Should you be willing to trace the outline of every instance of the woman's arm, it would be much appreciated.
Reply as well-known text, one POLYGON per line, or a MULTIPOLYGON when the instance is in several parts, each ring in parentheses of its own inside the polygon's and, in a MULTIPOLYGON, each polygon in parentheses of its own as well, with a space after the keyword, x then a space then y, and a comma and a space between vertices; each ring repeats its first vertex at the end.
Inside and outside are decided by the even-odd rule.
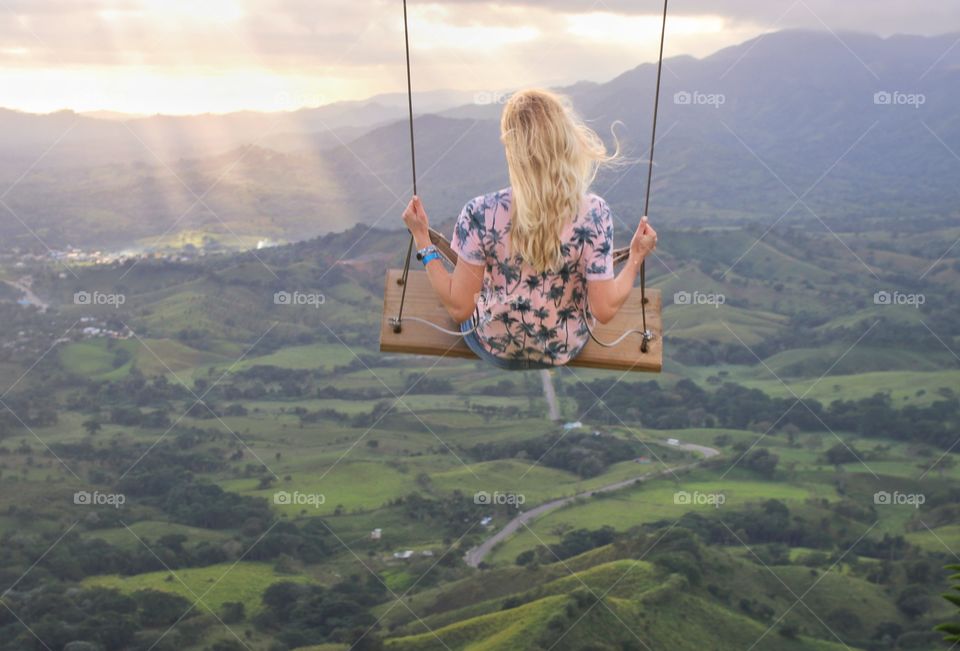
POLYGON ((641 264, 647 255, 656 248, 657 234, 648 222, 647 217, 643 217, 632 240, 628 260, 617 276, 611 279, 587 281, 587 297, 591 312, 600 323, 606 323, 613 319, 631 292, 641 264))
MULTIPOLYGON (((483 265, 472 264, 460 258, 457 263, 453 273, 448 272, 440 259, 434 259, 426 265, 427 274, 433 288, 450 315, 459 324, 471 316, 477 304, 477 297, 481 290, 484 270, 483 265)), ((403 215, 404 221, 412 234, 417 250, 431 245, 428 224, 428 218, 419 197, 414 196, 403 215)))

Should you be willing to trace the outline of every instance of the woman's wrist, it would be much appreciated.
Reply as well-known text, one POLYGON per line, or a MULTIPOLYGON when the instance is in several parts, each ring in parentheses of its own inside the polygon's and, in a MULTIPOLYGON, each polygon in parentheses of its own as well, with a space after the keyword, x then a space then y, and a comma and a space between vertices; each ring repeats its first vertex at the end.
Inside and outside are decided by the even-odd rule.
POLYGON ((431 245, 432 243, 430 237, 428 229, 427 231, 415 233, 413 235, 415 244, 417 249, 421 249, 431 245))

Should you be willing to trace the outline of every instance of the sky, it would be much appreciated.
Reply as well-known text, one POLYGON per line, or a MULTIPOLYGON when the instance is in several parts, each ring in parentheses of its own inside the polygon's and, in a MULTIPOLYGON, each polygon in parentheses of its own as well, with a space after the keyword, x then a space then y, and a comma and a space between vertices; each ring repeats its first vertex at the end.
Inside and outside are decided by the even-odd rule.
MULTIPOLYGON (((102 110, 139 114, 182 114, 247 110, 287 110, 405 90, 402 0, 0 0, 0 106, 33 112, 102 110)), ((605 81, 630 68, 656 58, 662 0, 408 0, 415 90, 449 89, 493 93, 529 84, 566 84, 581 80, 605 81)), ((672 0, 668 21, 666 55, 704 56, 768 32, 790 28, 932 35, 960 31, 960 0, 672 0)))

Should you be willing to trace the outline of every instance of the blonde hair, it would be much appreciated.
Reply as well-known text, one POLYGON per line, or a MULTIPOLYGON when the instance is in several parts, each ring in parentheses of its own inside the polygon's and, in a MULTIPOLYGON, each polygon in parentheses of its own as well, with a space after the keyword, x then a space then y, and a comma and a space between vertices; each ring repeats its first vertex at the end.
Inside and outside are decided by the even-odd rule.
POLYGON ((528 89, 514 94, 507 102, 501 118, 501 130, 512 189, 513 214, 510 235, 512 254, 518 254, 539 273, 558 270, 563 264, 561 231, 567 220, 575 218, 582 202, 601 165, 611 162, 619 156, 619 143, 614 154, 610 155, 600 137, 579 118, 566 98, 550 91, 539 89, 528 89))

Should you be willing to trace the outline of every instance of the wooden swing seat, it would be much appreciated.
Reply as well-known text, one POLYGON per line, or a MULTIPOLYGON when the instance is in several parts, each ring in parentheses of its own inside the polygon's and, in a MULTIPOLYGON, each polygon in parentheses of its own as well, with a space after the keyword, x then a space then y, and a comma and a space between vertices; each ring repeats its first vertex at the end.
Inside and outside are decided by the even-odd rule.
MULTIPOLYGON (((387 352, 461 358, 477 358, 460 336, 449 335, 417 321, 403 320, 401 332, 395 334, 392 319, 398 314, 403 286, 398 282, 402 277, 403 269, 389 269, 386 274, 383 310, 380 335, 380 352, 387 352)), ((661 372, 663 351, 661 310, 662 306, 661 291, 647 288, 647 327, 654 335, 645 354, 640 350, 641 334, 632 334, 614 347, 603 347, 591 339, 578 356, 570 362, 570 366, 626 371, 661 372)), ((425 271, 411 269, 408 274, 404 314, 423 319, 449 330, 458 329, 433 290, 425 271)), ((639 288, 635 288, 616 316, 607 324, 596 324, 593 328, 594 335, 602 341, 613 341, 627 331, 634 328, 639 329, 641 321, 641 293, 639 288)))

